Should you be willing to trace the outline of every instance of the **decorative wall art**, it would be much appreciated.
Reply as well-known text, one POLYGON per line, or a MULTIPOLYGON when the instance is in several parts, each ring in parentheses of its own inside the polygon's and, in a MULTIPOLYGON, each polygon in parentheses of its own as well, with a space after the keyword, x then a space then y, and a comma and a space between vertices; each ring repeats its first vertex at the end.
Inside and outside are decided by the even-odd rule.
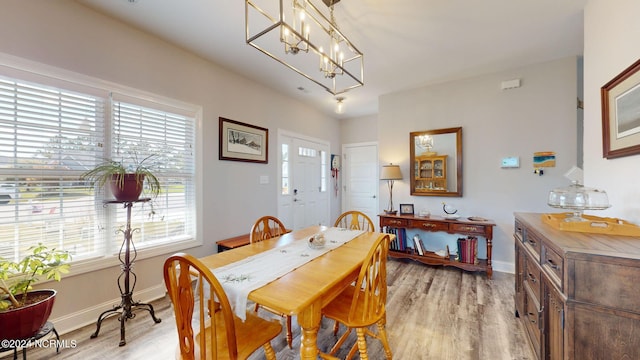
POLYGON ((556 156, 555 152, 549 151, 543 151, 541 152, 534 152, 533 156, 533 160, 534 174, 540 175, 540 176, 544 174, 544 168, 551 167, 556 167, 556 156))
POLYGON ((268 163, 268 129, 224 118, 219 117, 219 160, 225 160, 249 162, 262 163, 268 163))
POLYGON ((603 144, 603 157, 609 159, 638 154, 640 153, 640 71, 640 60, 638 60, 601 88, 602 116, 603 144))

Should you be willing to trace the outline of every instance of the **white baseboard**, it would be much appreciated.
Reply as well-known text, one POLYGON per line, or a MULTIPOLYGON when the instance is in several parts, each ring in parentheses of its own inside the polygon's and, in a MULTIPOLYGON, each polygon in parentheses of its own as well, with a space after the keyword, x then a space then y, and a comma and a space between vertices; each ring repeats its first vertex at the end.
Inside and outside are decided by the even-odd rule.
POLYGON ((515 264, 513 263, 493 260, 492 263, 492 267, 494 271, 504 272, 506 273, 515 274, 515 264))
MULTIPOLYGON (((105 311, 111 309, 121 303, 121 296, 100 304, 87 308, 59 317, 49 319, 53 323, 59 334, 64 334, 88 325, 96 323, 100 314, 105 311)), ((167 293, 163 283, 150 288, 135 291, 134 296, 134 300, 146 303, 162 298, 167 293)))

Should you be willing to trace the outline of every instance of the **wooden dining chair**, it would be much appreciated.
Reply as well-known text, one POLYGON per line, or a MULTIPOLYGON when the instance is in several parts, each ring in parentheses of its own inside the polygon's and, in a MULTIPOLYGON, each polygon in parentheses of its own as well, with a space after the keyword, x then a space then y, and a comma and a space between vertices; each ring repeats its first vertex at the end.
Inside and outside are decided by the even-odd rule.
MULTIPOLYGON (((250 234, 250 243, 253 243, 265 240, 285 234, 290 232, 278 218, 271 216, 263 216, 257 220, 252 227, 250 234)), ((284 317, 286 321, 286 338, 289 348, 292 348, 293 335, 292 334, 292 320, 290 315, 283 314, 267 307, 262 306, 265 310, 284 317)), ((256 303, 255 309, 256 313, 262 305, 256 303)))
POLYGON ((363 230, 369 232, 374 232, 375 228, 373 223, 371 219, 365 214, 359 211, 348 211, 341 214, 334 223, 334 227, 344 228, 354 230, 363 230))
POLYGON ((271 216, 263 216, 257 220, 254 224, 251 229, 250 236, 250 243, 258 242, 282 235, 289 232, 284 225, 278 218, 271 216))
POLYGON ((370 250, 362 265, 357 281, 346 289, 321 310, 324 316, 346 326, 348 328, 332 348, 329 355, 334 355, 348 337, 352 329, 356 329, 357 340, 350 350, 346 359, 351 359, 358 350, 362 359, 368 359, 365 335, 374 337, 380 340, 383 346, 386 358, 390 360, 392 356, 386 332, 386 310, 385 306, 387 293, 386 272, 386 262, 390 238, 388 234, 379 237, 370 250), (368 327, 377 324, 377 333, 372 332, 368 327))
POLYGON ((188 254, 180 253, 171 256, 165 261, 163 271, 165 284, 173 306, 178 333, 179 345, 176 351, 176 358, 185 360, 206 359, 245 359, 262 346, 267 359, 276 360, 275 353, 269 342, 282 332, 282 325, 276 321, 267 321, 248 311, 244 322, 233 313, 226 295, 221 285, 210 270, 197 259, 188 254), (197 329, 192 328, 195 321, 200 325, 197 329))

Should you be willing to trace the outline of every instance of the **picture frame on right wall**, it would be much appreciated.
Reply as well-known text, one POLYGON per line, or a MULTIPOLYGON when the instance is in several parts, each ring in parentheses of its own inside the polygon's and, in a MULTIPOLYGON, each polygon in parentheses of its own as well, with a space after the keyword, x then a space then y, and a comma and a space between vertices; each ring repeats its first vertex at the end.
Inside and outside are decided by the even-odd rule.
POLYGON ((640 59, 615 77, 601 88, 602 118, 603 144, 603 157, 609 159, 640 154, 640 59))

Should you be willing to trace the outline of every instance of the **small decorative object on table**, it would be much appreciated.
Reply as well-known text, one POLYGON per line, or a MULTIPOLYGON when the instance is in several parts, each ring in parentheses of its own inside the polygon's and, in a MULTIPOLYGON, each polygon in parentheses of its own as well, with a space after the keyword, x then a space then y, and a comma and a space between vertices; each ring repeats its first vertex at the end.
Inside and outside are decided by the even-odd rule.
POLYGON ((443 208, 443 212, 444 210, 445 214, 450 215, 456 214, 458 210, 454 207, 445 203, 446 202, 442 202, 443 208))
POLYGON ((316 234, 309 239, 308 242, 309 247, 313 249, 319 249, 324 247, 326 243, 326 239, 324 233, 325 232, 321 232, 317 234, 316 234))
POLYGON ((414 215, 414 205, 412 204, 400 204, 400 215, 414 215))

